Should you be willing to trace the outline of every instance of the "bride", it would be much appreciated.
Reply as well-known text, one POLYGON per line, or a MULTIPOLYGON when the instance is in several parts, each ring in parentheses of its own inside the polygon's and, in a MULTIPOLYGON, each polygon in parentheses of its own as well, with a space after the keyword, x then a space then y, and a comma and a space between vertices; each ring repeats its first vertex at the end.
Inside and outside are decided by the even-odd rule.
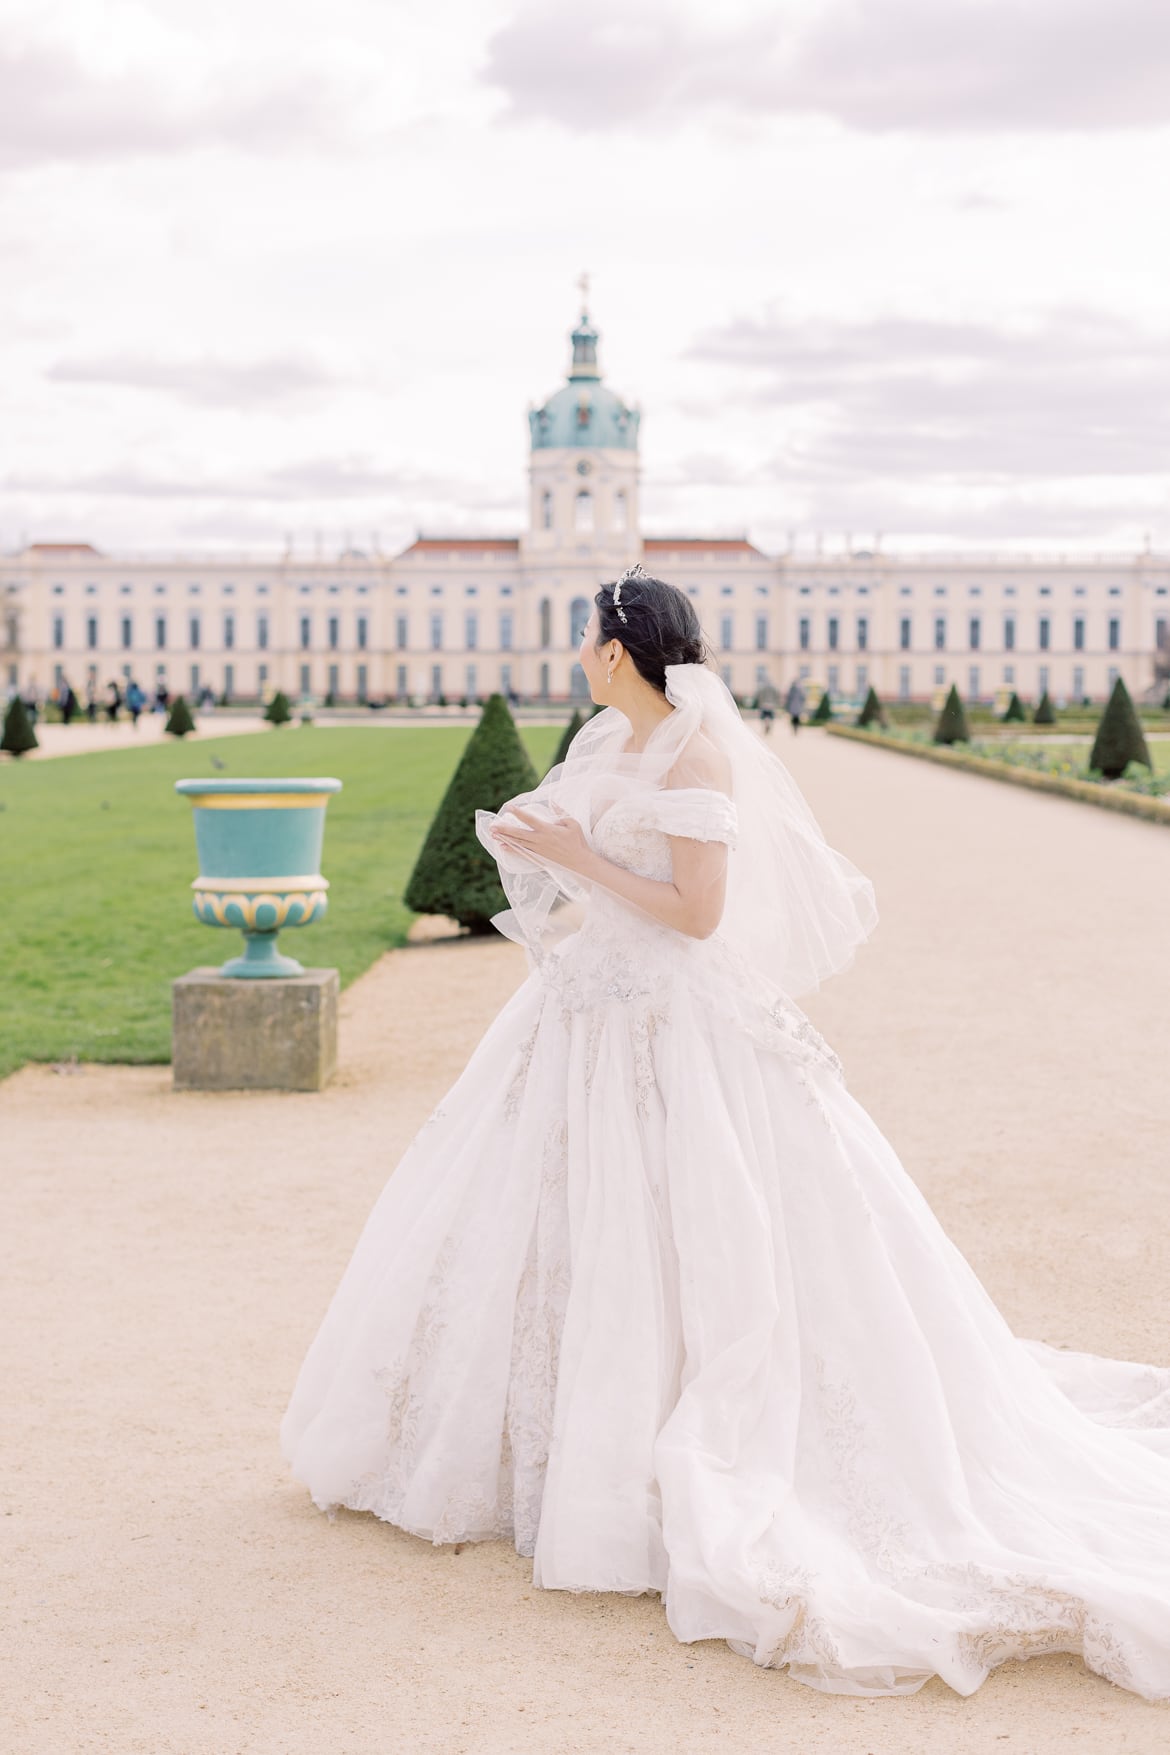
POLYGON ((1152 1701, 1170 1704, 1170 1368, 1106 1359, 1015 1336, 868 1114, 847 1092, 840 1062, 794 1001, 847 964, 877 922, 871 883, 825 841, 785 766, 746 726, 706 657, 688 597, 635 567, 599 590, 579 654, 599 712, 537 789, 476 820, 511 903, 495 924, 528 948, 530 972, 411 1144, 375 1205, 302 1367, 280 1431, 283 1454, 320 1509, 366 1511, 436 1543, 505 1537, 533 1561, 534 1583, 554 1590, 661 1593, 669 1626, 682 1642, 715 1638, 815 1689, 853 1695, 910 1694, 935 1675, 966 1696, 1003 1660, 1072 1651, 1101 1676, 1152 1701))

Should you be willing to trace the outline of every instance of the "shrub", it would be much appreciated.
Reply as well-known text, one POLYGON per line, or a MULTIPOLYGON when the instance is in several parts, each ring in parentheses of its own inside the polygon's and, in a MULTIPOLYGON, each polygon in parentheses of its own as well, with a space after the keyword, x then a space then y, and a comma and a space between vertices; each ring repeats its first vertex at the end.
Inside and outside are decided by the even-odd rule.
POLYGON ((5 713, 2 736, 0 736, 0 748, 17 758, 23 754, 38 747, 38 742, 24 702, 18 695, 13 697, 5 713))
POLYGON ((860 727, 867 727, 875 722, 884 727, 888 724, 887 715, 874 686, 870 685, 867 695, 857 722, 860 727))
POLYGON ((179 695, 173 700, 165 727, 165 733, 180 738, 196 730, 194 719, 183 696, 179 695))
POLYGON ((415 912, 444 915, 455 919, 475 933, 491 931, 491 916, 507 906, 494 859, 475 834, 475 810, 497 810, 510 799, 537 786, 537 777, 502 694, 491 695, 449 784, 422 847, 404 894, 405 905, 415 912))
POLYGON ((283 691, 278 690, 265 710, 263 717, 268 722, 277 727, 281 726, 289 722, 292 716, 289 700, 283 691))
POLYGON ((558 744, 556 751, 549 765, 549 769, 565 761, 571 743, 585 721, 581 709, 575 709, 558 744))
POLYGON ((1017 693, 1013 690, 1009 703, 1002 717, 1002 722, 1016 721, 1023 722, 1026 718, 1025 710, 1017 693))
POLYGON ((328 690, 323 701, 323 706, 327 708, 333 708, 337 705, 333 690, 328 690))
POLYGON ((971 742, 965 712, 956 686, 953 682, 940 713, 933 732, 933 742, 941 744, 952 745, 957 742, 971 742))
POLYGON ((1108 779, 1121 778, 1130 760, 1139 762, 1152 770, 1152 764, 1142 727, 1123 679, 1119 676, 1098 725, 1089 760, 1089 767, 1108 779))
POLYGON ((1047 689, 1045 689, 1033 713, 1033 724, 1051 725, 1056 723, 1056 715, 1047 689))
POLYGON ((832 720, 833 715, 829 691, 825 690, 822 694, 817 706, 811 716, 809 723, 815 725, 825 724, 832 720))

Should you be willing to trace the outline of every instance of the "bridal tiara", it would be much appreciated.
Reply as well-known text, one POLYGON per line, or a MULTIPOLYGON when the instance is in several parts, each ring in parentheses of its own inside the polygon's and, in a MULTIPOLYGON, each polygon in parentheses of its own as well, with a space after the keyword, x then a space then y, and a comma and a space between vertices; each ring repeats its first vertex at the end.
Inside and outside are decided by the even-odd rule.
POLYGON ((613 605, 623 624, 628 625, 628 619, 620 603, 621 586, 625 583, 631 581, 649 581, 650 577, 639 563, 635 563, 626 569, 614 585, 613 594, 613 605))

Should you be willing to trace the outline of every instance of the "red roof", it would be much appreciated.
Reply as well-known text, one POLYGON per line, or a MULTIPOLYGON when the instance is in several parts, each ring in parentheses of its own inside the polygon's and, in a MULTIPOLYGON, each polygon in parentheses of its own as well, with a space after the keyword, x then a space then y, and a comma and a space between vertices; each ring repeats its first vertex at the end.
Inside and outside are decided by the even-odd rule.
POLYGON ((29 546, 24 552, 28 554, 49 554, 62 555, 71 553, 97 555, 101 552, 90 543, 48 543, 38 542, 29 546))
POLYGON ((644 549, 666 550, 687 548, 716 550, 722 552, 733 552, 748 553, 766 558, 763 552, 745 538, 709 538, 688 536, 684 537, 647 537, 642 540, 644 549))
POLYGON ((446 550, 517 551, 519 544, 519 538, 500 538, 490 537, 470 538, 462 537, 440 538, 427 538, 421 536, 402 553, 409 553, 419 550, 446 550))

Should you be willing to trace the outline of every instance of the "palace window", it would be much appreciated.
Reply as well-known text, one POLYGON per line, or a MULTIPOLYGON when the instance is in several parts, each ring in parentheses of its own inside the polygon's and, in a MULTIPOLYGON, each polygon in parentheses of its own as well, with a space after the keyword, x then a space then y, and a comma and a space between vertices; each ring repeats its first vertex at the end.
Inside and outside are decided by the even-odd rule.
POLYGON ((980 650, 981 622, 979 617, 970 617, 969 622, 969 646, 971 650, 980 650))
POLYGON ((53 617, 53 646, 57 651, 64 647, 64 617, 59 614, 53 617))
POLYGON ((1085 639, 1085 623, 1083 617, 1076 617, 1074 621, 1073 631, 1074 635, 1074 649, 1079 651, 1084 649, 1085 639))
MULTIPOLYGON (((433 612, 430 617, 430 645, 432 650, 441 650, 443 645, 443 618, 441 612, 433 612)), ((441 692, 437 689, 431 692, 441 692)))
POLYGON ((501 651, 511 651, 513 647, 513 616, 511 611, 507 611, 500 614, 499 623, 499 646, 501 651))
POLYGON ((1108 627, 1108 645, 1110 650, 1118 650, 1120 646, 1120 619, 1110 617, 1108 627))
POLYGON ((330 650, 337 650, 339 645, 339 638, 340 626, 338 617, 334 615, 328 618, 328 644, 330 650))
POLYGON ((474 612, 468 612, 465 618, 465 649, 471 651, 476 650, 478 641, 478 615, 474 612))
POLYGON ((582 490, 576 494, 574 528, 577 533, 591 533, 594 528, 594 504, 592 494, 587 490, 582 490))
POLYGON ((225 614, 223 621, 223 644, 225 649, 234 649, 235 619, 233 614, 225 614))
POLYGON ((192 650, 200 648, 201 632, 201 625, 199 616, 190 616, 189 621, 189 645, 192 650))
POLYGON ((257 647, 261 650, 267 650, 269 641, 269 622, 267 614, 260 614, 257 618, 257 647))
POLYGON ((944 650, 946 645, 946 617, 936 617, 934 624, 934 645, 936 650, 944 650))
POLYGON ((758 616, 756 620, 756 650, 762 652, 767 651, 768 645, 768 620, 766 616, 758 616))
POLYGON ((827 628, 828 632, 828 646, 830 650, 837 650, 839 641, 839 623, 836 615, 828 618, 827 628))
POLYGON ((550 490, 545 489, 541 494, 541 527, 547 531, 553 528, 553 496, 550 490))
POLYGON ((802 616, 799 621, 799 645, 801 650, 808 651, 810 643, 810 619, 802 616))
POLYGON ((590 601, 583 597, 578 597, 572 600, 570 608, 570 644, 573 648, 579 645, 590 617, 591 607, 590 601))
POLYGON ((405 650, 408 645, 408 619, 406 615, 401 614, 396 617, 396 646, 398 650, 405 650))
POLYGON ((1038 625, 1038 645, 1040 650, 1048 650, 1050 643, 1050 621, 1048 617, 1040 617, 1038 625))
POLYGON ((868 617, 858 617, 856 626, 857 636, 857 650, 862 651, 868 650, 868 617))
POLYGON ((900 620, 900 650, 909 650, 911 646, 911 619, 903 616, 900 620))
POLYGON ((1006 651, 1014 651, 1015 641, 1015 617, 1004 617, 1004 633, 1003 646, 1006 651))
MULTIPOLYGON (((539 631, 541 648, 547 650, 551 644, 551 601, 548 597, 540 599, 539 614, 539 631)), ((542 698, 547 698, 548 691, 546 686, 542 691, 542 698)))

